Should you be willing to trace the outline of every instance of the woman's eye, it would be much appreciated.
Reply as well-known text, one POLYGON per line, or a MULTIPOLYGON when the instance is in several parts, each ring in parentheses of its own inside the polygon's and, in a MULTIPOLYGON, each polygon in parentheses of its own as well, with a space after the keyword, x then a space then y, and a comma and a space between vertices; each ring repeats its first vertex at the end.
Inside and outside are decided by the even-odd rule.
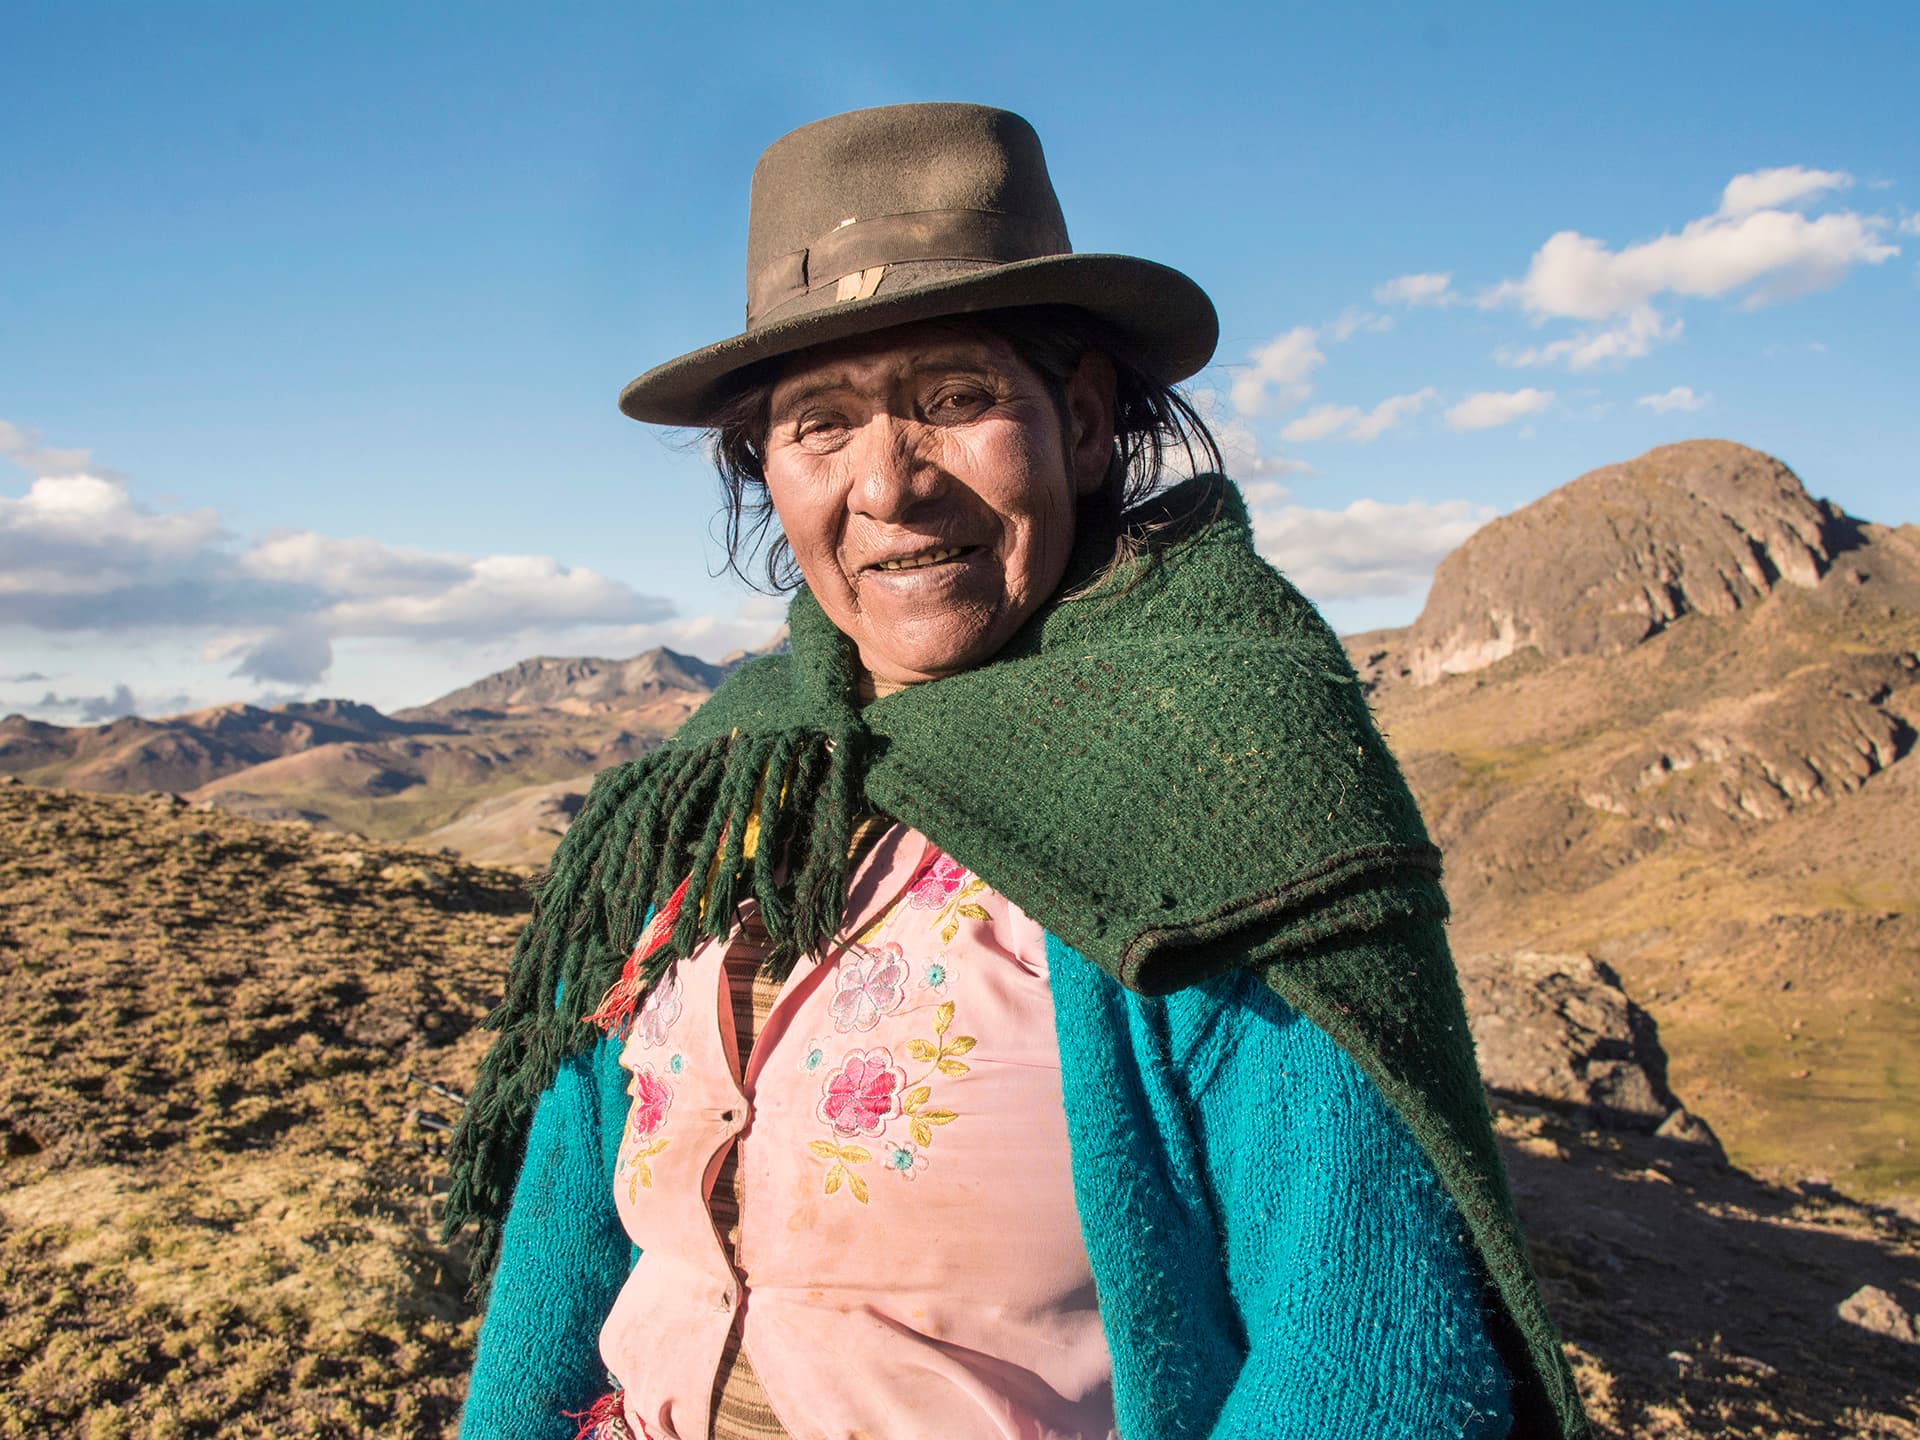
POLYGON ((928 407, 928 414, 935 419, 955 419, 977 414, 991 404, 991 397, 981 391, 969 389, 942 392, 934 397, 928 407))
POLYGON ((795 437, 800 443, 830 441, 846 429, 845 422, 841 417, 830 414, 803 417, 795 423, 795 437))

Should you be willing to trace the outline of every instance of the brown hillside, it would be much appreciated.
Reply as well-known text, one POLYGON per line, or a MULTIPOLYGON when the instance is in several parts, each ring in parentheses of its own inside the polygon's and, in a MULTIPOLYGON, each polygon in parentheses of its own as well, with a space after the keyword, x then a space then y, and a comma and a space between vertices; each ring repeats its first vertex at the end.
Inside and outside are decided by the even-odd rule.
POLYGON ((1581 951, 1612 963, 1632 996, 1655 1017, 1673 1060, 1673 1084, 1741 1162, 1772 1175, 1826 1174, 1846 1190, 1920 1203, 1920 774, 1912 757, 1920 707, 1920 555, 1902 533, 1852 520, 1806 494, 1778 461, 1720 441, 1671 446, 1585 477, 1476 534, 1441 566, 1425 612, 1410 630, 1352 637, 1352 652, 1448 861, 1459 952, 1581 951))
MULTIPOLYGON (((410 1071, 464 1089, 485 1042, 471 1027, 497 996, 525 897, 515 877, 441 857, 189 808, 166 796, 104 796, 0 784, 0 1080, 0 1272, 0 1438, 80 1433, 100 1437, 452 1435, 474 1332, 459 1257, 433 1245, 429 1191, 441 1167, 429 1122, 451 1118, 453 1107, 406 1080, 410 1071)), ((1501 1137, 1542 1276, 1604 1437, 1920 1437, 1910 1314, 1920 1309, 1920 1227, 1828 1193, 1771 1188, 1718 1164, 1710 1146, 1579 1128, 1576 1115, 1502 1100, 1501 1137)))
POLYGON ((158 720, 130 717, 95 727, 62 727, 11 716, 0 722, 0 772, 43 784, 114 791, 170 790, 255 819, 301 819, 330 829, 386 839, 416 839, 480 810, 441 843, 475 844, 477 853, 542 861, 557 836, 539 831, 531 841, 504 831, 512 816, 489 802, 525 789, 531 793, 637 756, 675 730, 744 654, 720 666, 658 648, 626 661, 534 658, 397 717, 345 699, 300 702, 269 708, 235 704, 158 720))

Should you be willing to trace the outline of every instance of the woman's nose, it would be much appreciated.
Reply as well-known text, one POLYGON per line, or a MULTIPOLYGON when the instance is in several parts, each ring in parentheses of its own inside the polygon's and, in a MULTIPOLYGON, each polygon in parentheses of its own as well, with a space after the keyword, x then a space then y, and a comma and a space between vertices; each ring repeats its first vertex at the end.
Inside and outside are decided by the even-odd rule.
POLYGON ((858 432, 848 459, 854 468, 848 504, 853 511, 880 520, 897 523, 905 520, 914 509, 937 493, 940 483, 939 469, 925 457, 917 425, 897 417, 883 414, 874 417, 858 432))

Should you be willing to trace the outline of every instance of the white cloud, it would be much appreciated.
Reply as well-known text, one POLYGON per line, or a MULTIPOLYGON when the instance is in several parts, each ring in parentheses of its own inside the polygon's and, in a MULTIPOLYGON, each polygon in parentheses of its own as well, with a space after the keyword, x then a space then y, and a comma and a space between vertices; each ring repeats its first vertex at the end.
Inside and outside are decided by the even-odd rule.
POLYGON ((177 714, 192 708, 191 698, 184 693, 136 695, 123 681, 104 694, 62 696, 49 689, 37 700, 8 706, 31 717, 87 725, 100 724, 129 715, 177 714))
POLYGON ((1920 236, 1920 212, 1902 218, 1896 228, 1900 233, 1920 236))
POLYGON ((1658 413, 1698 411, 1706 405, 1710 397, 1696 394, 1689 386, 1679 385, 1663 393, 1640 397, 1636 403, 1658 413))
POLYGON ((1320 405, 1288 424, 1282 432, 1282 438, 1289 442, 1300 443, 1312 443, 1332 437, 1350 425, 1364 418, 1365 412, 1358 407, 1349 405, 1320 405))
POLYGON ((1503 426, 1547 407, 1553 401, 1553 393, 1529 387, 1515 392, 1480 392, 1450 408, 1444 416, 1449 429, 1462 432, 1503 426))
POLYGON ((406 547, 394 547, 369 538, 334 538, 310 531, 287 530, 273 533, 239 557, 242 570, 263 579, 308 586, 347 597, 418 593, 455 583, 468 573, 469 565, 457 557, 438 555, 406 547))
POLYGON ((225 537, 216 515, 208 509, 162 515, 135 504, 121 483, 95 474, 70 474, 35 478, 26 494, 17 498, 0 496, 0 619, 30 619, 33 613, 61 608, 70 598, 195 585, 202 552, 225 537))
POLYGON ((1677 319, 1667 320, 1651 306, 1641 306, 1613 325, 1596 330, 1585 330, 1568 337, 1542 345, 1526 347, 1504 346, 1494 356, 1501 363, 1518 367, 1550 365, 1563 362, 1572 370, 1585 371, 1613 362, 1643 357, 1659 344, 1669 343, 1680 336, 1684 322, 1677 319))
POLYGON ((1437 393, 1432 386, 1419 391, 1391 397, 1380 402, 1370 411, 1353 406, 1322 405, 1293 421, 1282 432, 1282 438, 1289 442, 1312 442, 1338 437, 1361 443, 1369 442, 1424 409, 1437 393))
POLYGON ((0 456, 40 477, 62 477, 92 470, 90 451, 74 449, 49 449, 40 445, 38 433, 0 419, 0 456))
POLYGON ((1362 498, 1337 511, 1293 505, 1253 511, 1256 547, 1309 596, 1319 601, 1407 595, 1424 590, 1438 561, 1498 513, 1494 508, 1463 501, 1389 503, 1362 498))
POLYGON ((1451 304, 1457 298, 1451 287, 1452 276, 1448 272, 1407 274, 1385 282, 1374 289, 1373 298, 1378 304, 1402 304, 1410 306, 1435 306, 1451 304))
POLYGON ((1798 165, 1760 170, 1734 177, 1724 188, 1719 214, 1736 218, 1761 210, 1790 206, 1826 192, 1851 187, 1855 179, 1846 172, 1813 170, 1798 165))
POLYGON ((1327 336, 1332 342, 1343 343, 1357 333, 1383 333, 1392 329, 1394 324, 1392 317, 1355 306, 1348 306, 1327 327, 1327 336))
POLYGON ((1681 231, 1614 251, 1598 240, 1569 230, 1556 233, 1534 254, 1525 278, 1504 282, 1483 296, 1483 305, 1520 305, 1537 319, 1564 318, 1599 320, 1640 311, 1661 294, 1713 298, 1746 288, 1749 307, 1832 286, 1855 264, 1879 264, 1900 252, 1881 238, 1888 225, 1882 218, 1842 211, 1813 217, 1789 210, 1765 209, 1737 215, 1716 214, 1689 222, 1681 231))
MULTIPOLYGON (((121 479, 83 472, 42 475, 18 498, 0 496, 0 622, 46 632, 149 633, 166 630, 207 640, 210 654, 237 661, 235 674, 285 684, 316 684, 331 667, 334 642, 352 637, 489 638, 546 630, 664 620, 674 612, 668 601, 638 593, 618 580, 540 556, 464 556, 393 546, 371 538, 336 538, 309 531, 278 531, 248 547, 229 534, 211 509, 161 513, 137 503, 121 479)), ((46 451, 31 434, 8 424, 0 434, 0 450, 28 468, 63 467, 80 452, 46 451)))
POLYGON ((1233 377, 1230 397, 1236 412, 1246 416, 1262 414, 1271 402, 1278 402, 1281 408, 1292 408, 1304 402, 1312 390, 1310 376, 1326 359, 1317 345, 1317 332, 1312 327, 1298 326, 1251 352, 1249 366, 1233 377))

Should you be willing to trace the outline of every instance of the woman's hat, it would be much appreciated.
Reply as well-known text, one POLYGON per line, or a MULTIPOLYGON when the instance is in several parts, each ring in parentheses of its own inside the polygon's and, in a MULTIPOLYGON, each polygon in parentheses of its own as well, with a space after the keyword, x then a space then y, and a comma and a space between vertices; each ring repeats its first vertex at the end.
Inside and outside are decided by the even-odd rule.
POLYGON ((820 344, 924 319, 1007 307, 1055 304, 1078 306, 1114 326, 1150 373, 1168 384, 1187 378, 1208 362, 1217 341, 1218 321, 1209 297, 1190 279, 1174 269, 1128 255, 1073 254, 1038 137, 1023 117, 970 103, 924 103, 865 109, 832 116, 792 131, 767 147, 754 170, 748 218, 746 327, 740 334, 664 363, 631 382, 619 397, 622 411, 636 420, 672 425, 704 425, 728 391, 728 380, 747 366, 820 344))

